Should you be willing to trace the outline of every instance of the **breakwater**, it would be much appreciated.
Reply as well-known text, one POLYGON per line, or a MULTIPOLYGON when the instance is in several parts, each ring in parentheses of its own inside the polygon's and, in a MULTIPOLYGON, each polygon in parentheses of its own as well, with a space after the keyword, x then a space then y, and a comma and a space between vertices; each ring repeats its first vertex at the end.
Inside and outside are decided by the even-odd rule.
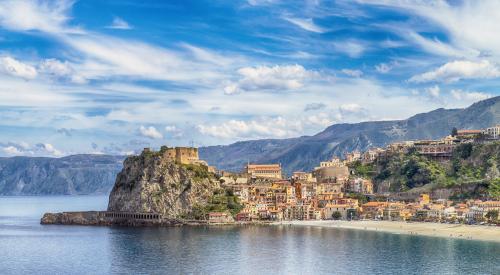
POLYGON ((155 213, 143 213, 125 212, 103 211, 80 211, 78 212, 45 213, 41 220, 41 224, 75 225, 104 226, 111 226, 115 225, 120 226, 174 226, 183 225, 191 222, 177 219, 164 218, 161 214, 155 213))

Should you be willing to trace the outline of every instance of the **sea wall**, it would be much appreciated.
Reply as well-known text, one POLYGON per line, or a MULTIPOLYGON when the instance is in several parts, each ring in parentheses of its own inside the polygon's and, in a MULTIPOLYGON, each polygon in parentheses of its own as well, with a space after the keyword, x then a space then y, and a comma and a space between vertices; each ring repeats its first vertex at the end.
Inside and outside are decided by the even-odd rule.
POLYGON ((186 224, 183 221, 175 219, 165 219, 160 214, 148 213, 113 212, 109 211, 85 211, 81 212, 72 212, 50 213, 45 213, 41 220, 41 224, 72 225, 103 226, 135 226, 139 227, 148 226, 176 226, 186 224))

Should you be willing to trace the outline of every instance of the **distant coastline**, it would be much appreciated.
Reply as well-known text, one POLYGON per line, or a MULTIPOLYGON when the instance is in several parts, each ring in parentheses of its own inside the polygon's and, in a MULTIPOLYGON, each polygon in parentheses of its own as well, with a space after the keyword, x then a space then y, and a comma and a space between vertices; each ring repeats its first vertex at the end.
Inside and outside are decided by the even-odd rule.
POLYGON ((484 226, 457 224, 426 223, 422 222, 412 222, 412 223, 396 221, 354 221, 313 220, 309 221, 286 221, 273 223, 273 225, 313 226, 315 227, 338 228, 383 232, 397 234, 417 235, 424 236, 444 237, 468 240, 475 240, 493 242, 500 242, 500 227, 496 226, 484 226))

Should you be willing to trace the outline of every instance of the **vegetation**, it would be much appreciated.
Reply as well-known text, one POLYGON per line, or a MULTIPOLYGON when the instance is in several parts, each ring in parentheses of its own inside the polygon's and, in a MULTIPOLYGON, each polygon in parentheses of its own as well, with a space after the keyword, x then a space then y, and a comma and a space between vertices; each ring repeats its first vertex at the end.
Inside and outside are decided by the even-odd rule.
POLYGON ((336 211, 332 213, 332 217, 334 220, 338 220, 341 219, 342 216, 340 212, 336 211))
POLYGON ((222 188, 215 191, 208 201, 208 203, 204 205, 194 205, 192 212, 187 217, 197 219, 203 219, 211 212, 230 212, 233 217, 243 209, 243 205, 240 204, 238 197, 234 195, 230 189, 222 189, 222 188))
POLYGON ((347 192, 346 197, 349 198, 357 199, 360 204, 364 204, 364 203, 368 202, 368 200, 367 196, 360 193, 348 193, 347 192))
POLYGON ((498 219, 499 214, 498 210, 490 210, 490 212, 489 210, 485 216, 489 221, 497 221, 498 219))
POLYGON ((349 165, 349 167, 353 173, 357 176, 365 178, 369 178, 375 175, 376 173, 376 168, 374 164, 364 164, 360 161, 356 161, 349 165))
MULTIPOLYGON (((378 184, 384 183, 388 183, 390 187, 390 191, 405 191, 413 188, 427 185, 432 183, 432 187, 453 187, 465 185, 475 185, 487 187, 489 196, 496 198, 500 198, 500 173, 498 168, 500 165, 500 143, 481 144, 475 144, 469 143, 460 145, 456 147, 450 160, 446 161, 438 161, 418 154, 415 150, 411 150, 407 153, 402 153, 394 154, 384 160, 380 160, 377 164, 376 170, 379 171, 373 177, 374 182, 378 184)), ((356 169, 362 172, 364 168, 358 168, 361 166, 355 165, 356 169)), ((478 194, 468 194, 473 197, 478 194)))
POLYGON ((194 179, 199 181, 200 180, 208 178, 210 178, 213 174, 208 171, 208 167, 204 165, 194 164, 182 164, 183 167, 190 171, 194 172, 194 179))
POLYGON ((500 199, 500 178, 495 178, 489 182, 488 191, 490 196, 495 199, 500 199))

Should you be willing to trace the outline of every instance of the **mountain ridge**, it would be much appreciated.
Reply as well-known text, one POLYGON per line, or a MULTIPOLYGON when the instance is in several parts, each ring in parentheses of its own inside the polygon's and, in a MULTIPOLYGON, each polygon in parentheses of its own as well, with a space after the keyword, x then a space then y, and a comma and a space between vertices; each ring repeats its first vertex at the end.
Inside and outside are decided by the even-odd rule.
POLYGON ((417 114, 403 120, 368 121, 356 123, 344 123, 331 125, 315 135, 284 139, 271 139, 240 141, 229 145, 200 147, 200 157, 221 169, 232 171, 241 171, 247 162, 266 163, 281 163, 284 171, 288 175, 294 171, 305 171, 310 170, 321 161, 327 160, 333 156, 341 156, 347 152, 355 150, 363 151, 372 147, 382 147, 391 142, 407 140, 439 138, 448 134, 453 127, 465 129, 480 128, 485 128, 500 122, 500 97, 493 97, 473 104, 466 108, 458 108, 450 109, 440 108, 424 113, 417 114))

